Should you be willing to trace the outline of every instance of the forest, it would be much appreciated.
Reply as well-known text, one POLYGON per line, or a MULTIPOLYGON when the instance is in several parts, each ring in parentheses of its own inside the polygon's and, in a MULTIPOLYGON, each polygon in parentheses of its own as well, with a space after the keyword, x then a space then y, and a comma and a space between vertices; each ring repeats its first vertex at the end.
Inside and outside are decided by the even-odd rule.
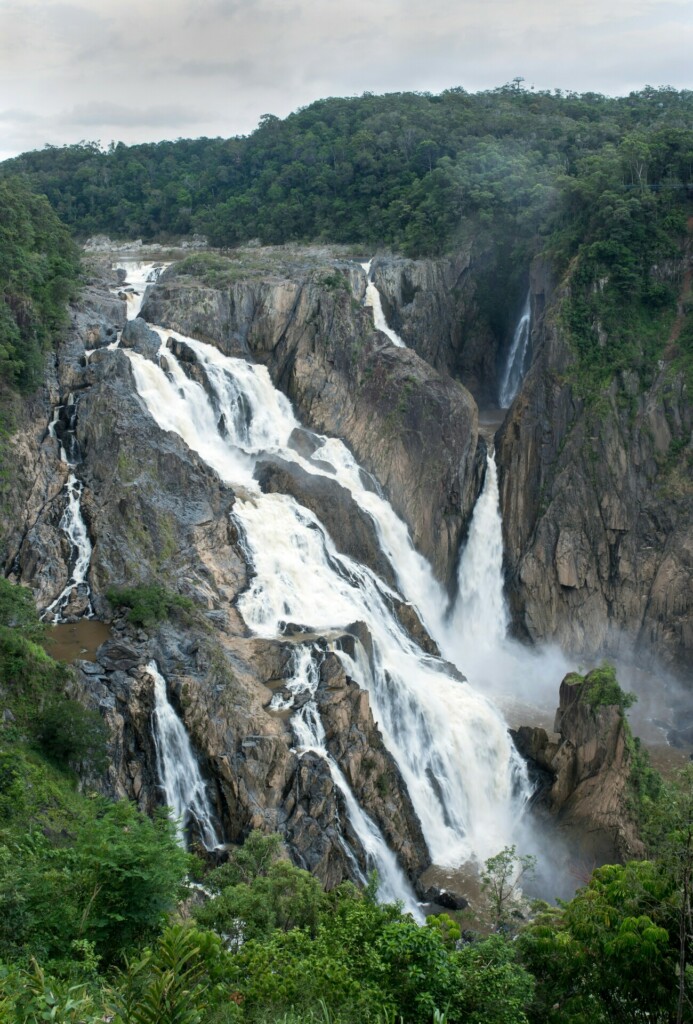
MULTIPOLYGON (((525 286, 530 259, 543 253, 559 276, 569 270, 574 288, 564 308, 564 324, 578 356, 576 382, 585 394, 598 393, 626 363, 648 384, 675 314, 680 283, 667 270, 682 248, 693 197, 693 92, 648 88, 625 97, 526 90, 519 80, 495 90, 473 94, 454 88, 437 95, 410 93, 319 100, 284 119, 265 114, 254 133, 244 138, 183 140, 131 146, 88 142, 27 153, 0 165, 0 175, 20 176, 37 192, 45 195, 61 220, 80 240, 101 231, 117 239, 169 240, 201 231, 213 246, 228 247, 254 240, 267 244, 312 241, 348 242, 368 249, 391 248, 412 256, 435 255, 472 245, 486 265, 486 316, 493 318, 499 291, 517 295, 525 286), (599 343, 600 329, 610 335, 609 347, 599 343)), ((688 309, 673 364, 691 374, 693 325, 688 309)))

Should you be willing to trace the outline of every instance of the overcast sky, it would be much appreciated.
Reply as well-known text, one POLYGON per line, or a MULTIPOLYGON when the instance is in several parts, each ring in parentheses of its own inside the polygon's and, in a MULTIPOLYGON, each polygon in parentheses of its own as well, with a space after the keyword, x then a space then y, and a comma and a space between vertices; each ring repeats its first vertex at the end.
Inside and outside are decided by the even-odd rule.
POLYGON ((320 97, 405 90, 436 91, 458 85, 470 91, 495 87, 522 75, 528 87, 623 94, 646 85, 693 88, 693 0, 408 0, 49 0, 0 0, 0 159, 34 148, 83 140, 154 141, 167 138, 248 134, 264 112, 281 116, 320 97))

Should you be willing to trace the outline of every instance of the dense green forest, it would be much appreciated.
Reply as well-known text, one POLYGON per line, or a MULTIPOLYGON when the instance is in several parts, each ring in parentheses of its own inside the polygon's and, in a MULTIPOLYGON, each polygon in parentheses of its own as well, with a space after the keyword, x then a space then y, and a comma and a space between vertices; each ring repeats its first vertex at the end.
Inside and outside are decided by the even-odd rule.
POLYGON ((53 344, 67 318, 67 299, 75 293, 78 270, 78 253, 69 232, 56 215, 44 196, 33 193, 19 177, 0 178, 0 386, 30 389, 41 379, 43 352, 53 344))
MULTIPOLYGON (((216 246, 229 247, 258 238, 263 244, 316 240, 391 247, 412 255, 435 255, 474 243, 486 268, 479 294, 485 316, 507 330, 499 294, 515 309, 531 257, 544 252, 559 275, 570 271, 574 288, 565 306, 564 325, 578 357, 576 382, 585 393, 600 391, 624 365, 639 373, 643 384, 648 384, 673 329, 681 283, 673 266, 680 255, 693 205, 693 92, 648 88, 625 97, 527 91, 518 83, 475 95, 454 88, 437 95, 409 93, 318 101, 282 120, 267 114, 248 138, 183 140, 132 146, 113 144, 105 151, 94 143, 46 148, 0 164, 0 174, 23 174, 36 191, 45 193, 56 212, 79 238, 103 231, 117 238, 165 239, 200 231, 216 246)), ((678 344, 668 355, 692 375, 693 319, 687 306, 685 321, 674 330, 678 344)))
POLYGON ((312 876, 281 858, 279 837, 254 833, 216 869, 177 846, 175 826, 163 813, 151 820, 126 801, 111 803, 96 794, 107 738, 100 718, 64 695, 70 672, 43 651, 44 627, 38 622, 28 590, 0 580, 0 685, 2 696, 0 782, 0 1021, 7 1024, 94 1024, 108 1019, 116 1024, 331 1024, 430 1024, 586 1024, 626 1024, 643 1019, 658 1024, 691 1019, 693 988, 687 935, 693 867, 693 775, 685 771, 677 784, 663 785, 655 802, 641 795, 643 828, 651 849, 651 860, 600 868, 568 904, 535 906, 532 916, 515 899, 511 875, 518 863, 532 867, 511 848, 488 860, 481 880, 487 892, 491 932, 475 932, 473 924, 441 914, 420 927, 398 907, 376 903, 377 879, 362 893, 347 883, 327 894, 312 876), (203 882, 206 897, 190 883, 203 882))
POLYGON ((475 95, 455 88, 438 95, 409 93, 318 101, 282 120, 266 114, 249 138, 183 140, 127 147, 119 142, 103 152, 96 143, 47 148, 4 163, 6 171, 26 173, 38 191, 45 193, 63 221, 83 237, 103 230, 117 237, 152 239, 202 230, 214 245, 229 245, 257 237, 267 244, 309 239, 391 245, 417 253, 445 251, 455 241, 462 224, 477 215, 484 223, 512 222, 520 235, 566 228, 560 242, 567 251, 584 233, 585 221, 606 211, 589 211, 591 192, 608 188, 629 201, 645 192, 667 197, 691 186, 693 171, 693 93, 651 88, 624 98, 528 91, 508 86, 475 95))

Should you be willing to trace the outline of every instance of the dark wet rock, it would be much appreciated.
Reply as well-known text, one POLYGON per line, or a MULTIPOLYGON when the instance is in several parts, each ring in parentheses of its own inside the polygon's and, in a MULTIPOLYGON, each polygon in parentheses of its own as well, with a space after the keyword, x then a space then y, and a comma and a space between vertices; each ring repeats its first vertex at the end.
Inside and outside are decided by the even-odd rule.
POLYGON ((158 334, 149 327, 143 318, 138 317, 128 321, 121 335, 121 347, 129 348, 150 359, 156 360, 161 346, 161 340, 158 334))
POLYGON ((327 653, 322 662, 316 699, 326 732, 326 746, 344 773, 359 803, 375 821, 410 877, 417 877, 431 862, 418 819, 396 763, 385 747, 371 713, 368 694, 346 675, 339 659, 335 654, 327 653))
POLYGON ((585 696, 591 684, 590 674, 584 678, 571 673, 561 682, 559 704, 554 725, 558 737, 552 740, 543 729, 524 727, 510 733, 520 753, 550 775, 550 785, 541 794, 540 803, 555 817, 560 828, 570 835, 573 846, 600 863, 644 856, 644 850, 631 807, 630 781, 632 758, 623 709, 615 705, 592 705, 585 696))
POLYGON ((420 899, 425 903, 433 903, 446 909, 455 910, 465 910, 469 905, 469 901, 463 896, 447 889, 436 886, 429 886, 426 890, 420 893, 420 899))
POLYGON ((693 489, 683 456, 672 459, 675 444, 690 443, 693 415, 684 379, 663 359, 653 381, 643 388, 628 370, 617 376, 598 404, 586 405, 569 381, 575 359, 554 312, 564 292, 554 284, 548 265, 536 262, 532 274, 535 348, 533 362, 497 439, 507 589, 516 633, 538 643, 556 641, 566 650, 590 657, 635 658, 642 669, 664 664, 688 680, 693 646, 693 489))

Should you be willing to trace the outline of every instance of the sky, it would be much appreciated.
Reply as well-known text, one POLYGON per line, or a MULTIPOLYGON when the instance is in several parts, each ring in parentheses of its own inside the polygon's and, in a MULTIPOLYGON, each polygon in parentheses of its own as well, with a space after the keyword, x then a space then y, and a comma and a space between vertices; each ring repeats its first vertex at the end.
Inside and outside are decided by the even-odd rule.
POLYGON ((243 135, 251 132, 264 112, 282 117, 318 98, 411 90, 435 92, 458 85, 469 91, 490 89, 522 76, 526 88, 594 91, 618 96, 648 85, 693 89, 693 0, 453 0, 192 0, 0 0, 0 159, 49 144, 60 145, 84 140, 128 143, 185 137, 243 135))

